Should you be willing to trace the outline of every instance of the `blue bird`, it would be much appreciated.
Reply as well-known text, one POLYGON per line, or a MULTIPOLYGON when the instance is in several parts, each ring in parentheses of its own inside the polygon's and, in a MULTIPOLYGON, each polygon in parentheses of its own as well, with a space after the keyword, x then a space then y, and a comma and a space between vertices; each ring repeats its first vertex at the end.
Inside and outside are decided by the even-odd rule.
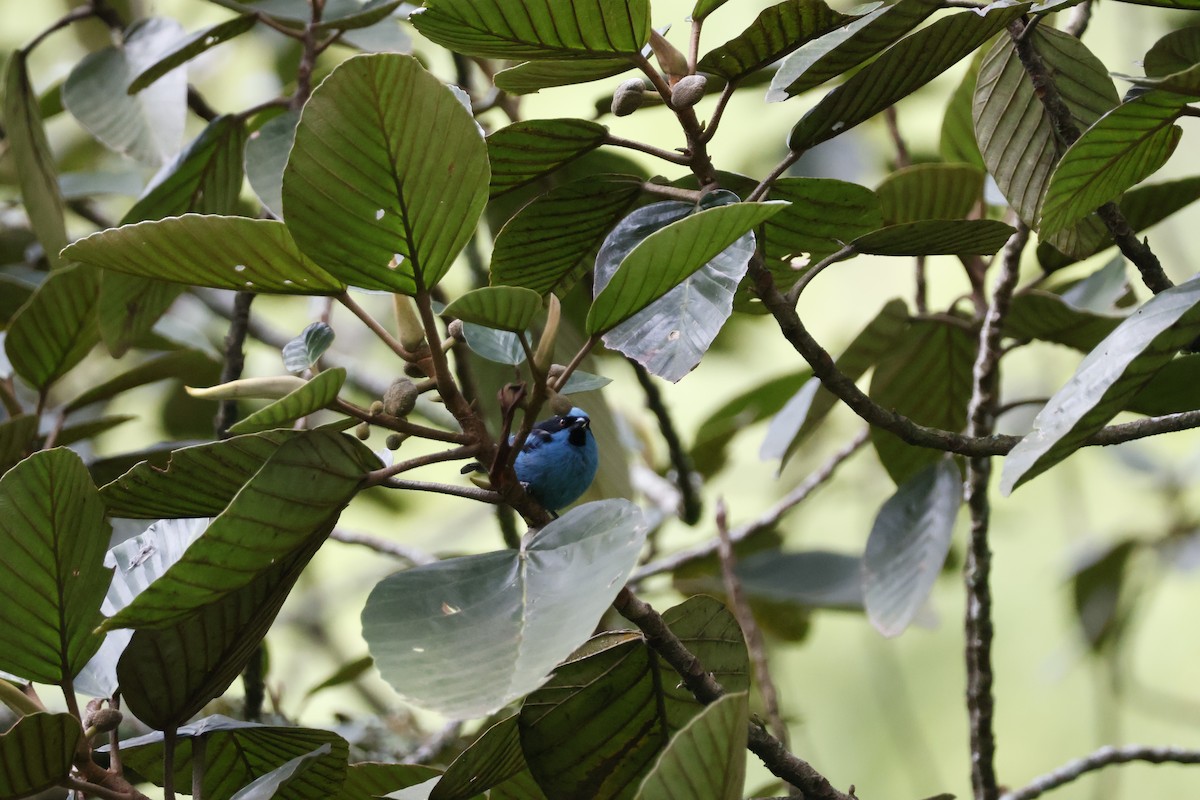
POLYGON ((598 447, 590 426, 590 419, 586 412, 574 406, 567 414, 556 416, 538 423, 532 428, 514 464, 517 477, 527 491, 547 510, 554 512, 570 504, 583 494, 592 483, 598 468, 598 447))

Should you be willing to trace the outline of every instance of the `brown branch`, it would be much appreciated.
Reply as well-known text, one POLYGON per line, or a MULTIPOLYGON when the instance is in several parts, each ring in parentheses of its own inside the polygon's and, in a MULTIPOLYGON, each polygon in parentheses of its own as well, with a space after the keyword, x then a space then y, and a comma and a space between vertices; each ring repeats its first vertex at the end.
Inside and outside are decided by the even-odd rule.
POLYGON ((675 482, 680 494, 680 507, 678 511, 681 520, 690 526, 698 523, 702 510, 702 501, 697 492, 691 460, 675 428, 674 422, 658 388, 648 371, 636 361, 630 358, 629 362, 634 369, 638 382, 646 396, 646 405, 656 418, 664 441, 667 446, 670 460, 676 475, 675 482))
MULTIPOLYGON (((234 299, 233 308, 229 317, 230 323, 224 342, 224 360, 219 383, 227 383, 240 377, 244 367, 244 346, 248 330, 251 303, 254 299, 254 294, 247 292, 237 292, 234 299)), ((228 429, 237 421, 238 409, 236 398, 229 398, 220 402, 214 426, 218 438, 226 438, 228 429)))
MULTIPOLYGON (((723 688, 673 633, 659 614, 648 604, 638 598, 627 588, 623 588, 614 602, 614 608, 627 619, 634 623, 646 636, 648 644, 680 674, 685 685, 700 702, 708 704, 720 698, 724 693, 723 688)), ((757 755, 772 773, 803 791, 806 800, 853 800, 851 795, 840 792, 831 785, 828 780, 809 764, 788 751, 780 741, 756 725, 750 724, 748 735, 748 748, 757 755)))
POLYGON ((1021 789, 1003 794, 999 800, 1032 800, 1051 790, 1072 782, 1087 773, 1112 765, 1140 761, 1155 764, 1173 763, 1184 764, 1200 764, 1200 750, 1193 750, 1177 747, 1152 747, 1136 745, 1129 745, 1121 747, 1106 746, 1087 756, 1072 762, 1054 771, 1036 779, 1021 789))
POLYGON ((377 537, 349 532, 341 529, 335 529, 328 537, 333 540, 348 544, 363 546, 376 552, 396 558, 415 566, 433 563, 438 560, 434 557, 421 551, 402 544, 377 537))
POLYGON ((610 134, 605 137, 604 143, 613 146, 631 149, 648 154, 677 165, 686 166, 690 164, 690 159, 685 155, 674 151, 670 151, 640 142, 636 140, 632 140, 610 134))

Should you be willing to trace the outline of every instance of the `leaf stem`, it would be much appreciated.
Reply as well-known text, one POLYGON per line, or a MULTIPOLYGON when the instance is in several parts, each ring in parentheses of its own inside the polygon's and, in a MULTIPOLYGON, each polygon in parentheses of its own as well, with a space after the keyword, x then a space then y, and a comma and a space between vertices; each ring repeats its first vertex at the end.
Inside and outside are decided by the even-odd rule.
MULTIPOLYGON (((46 711, 45 707, 35 695, 27 694, 18 687, 7 680, 0 678, 0 702, 19 715, 23 716, 46 711)), ((31 686, 29 691, 33 691, 31 686)))
POLYGON ((469 459, 478 453, 478 446, 471 444, 443 451, 439 451, 412 458, 368 473, 363 485, 367 487, 383 484, 386 480, 398 474, 424 466, 448 461, 469 459))
POLYGON ((803 154, 803 151, 790 150, 788 154, 782 159, 745 199, 745 202, 754 202, 763 198, 769 191, 774 182, 789 168, 798 161, 803 154))
POLYGON ((336 410, 371 424, 415 437, 455 444, 469 444, 473 441, 466 435, 460 432, 446 431, 410 422, 406 419, 387 414, 371 414, 369 410, 338 398, 333 405, 336 410))
POLYGON ((686 166, 690 164, 690 160, 686 155, 656 147, 642 142, 613 135, 607 133, 604 144, 636 150, 648 154, 677 165, 686 166))
POLYGON ((382 341, 398 356, 405 361, 412 363, 416 361, 415 354, 406 349, 390 332, 351 297, 348 291, 337 294, 336 299, 357 317, 382 341))
POLYGON ((643 366, 632 358, 628 358, 639 384, 645 393, 647 406, 657 420, 663 439, 666 444, 680 494, 680 506, 678 512, 682 521, 689 525, 694 525, 699 521, 702 510, 702 502, 698 494, 691 461, 675 427, 674 422, 658 388, 650 374, 643 366))

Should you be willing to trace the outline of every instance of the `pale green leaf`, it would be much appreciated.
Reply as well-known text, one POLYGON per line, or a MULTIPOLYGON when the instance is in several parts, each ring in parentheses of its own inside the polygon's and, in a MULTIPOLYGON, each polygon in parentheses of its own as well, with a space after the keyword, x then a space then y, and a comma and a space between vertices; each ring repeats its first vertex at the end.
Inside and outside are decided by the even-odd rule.
POLYGON ((263 205, 278 219, 283 219, 282 187, 284 171, 295 137, 296 128, 300 118, 300 110, 289 109, 269 120, 249 136, 245 149, 245 173, 251 187, 263 205))
POLYGON ((334 331, 327 323, 318 321, 310 324, 296 337, 291 340, 280 350, 285 367, 289 372, 298 373, 312 367, 330 347, 335 337, 334 331))
POLYGON ((494 329, 519 333, 525 331, 542 310, 542 297, 537 291, 517 286, 490 286, 473 290, 462 295, 449 304, 443 312, 446 316, 494 329))
POLYGON ((195 33, 172 46, 158 60, 144 68, 134 76, 130 82, 127 90, 128 94, 136 94, 176 68, 181 66, 213 47, 230 40, 252 29, 257 21, 256 15, 246 14, 206 28, 195 33))
POLYGON ((242 419, 229 428, 230 434, 246 434, 288 426, 296 420, 332 405, 346 379, 346 370, 340 367, 322 371, 296 390, 242 419))

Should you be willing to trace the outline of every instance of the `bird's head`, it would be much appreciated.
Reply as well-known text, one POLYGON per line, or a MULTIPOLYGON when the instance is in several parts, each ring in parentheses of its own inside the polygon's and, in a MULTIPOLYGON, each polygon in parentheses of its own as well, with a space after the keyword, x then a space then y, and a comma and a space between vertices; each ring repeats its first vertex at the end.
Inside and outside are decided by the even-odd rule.
POLYGON ((586 412, 577 407, 572 407, 568 413, 559 417, 561 428, 567 430, 569 443, 576 446, 581 446, 585 444, 590 422, 590 418, 586 412))

